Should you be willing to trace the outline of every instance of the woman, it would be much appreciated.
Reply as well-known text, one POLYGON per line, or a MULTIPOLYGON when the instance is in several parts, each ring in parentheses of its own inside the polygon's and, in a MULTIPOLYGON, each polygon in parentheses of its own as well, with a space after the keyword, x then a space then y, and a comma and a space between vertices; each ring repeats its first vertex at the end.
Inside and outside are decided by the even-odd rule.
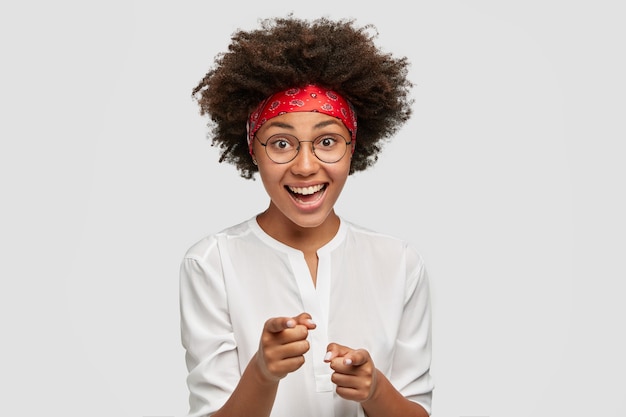
POLYGON ((233 162, 244 178, 252 179, 257 171, 270 198, 267 210, 245 221, 203 239, 190 248, 181 265, 181 329, 189 374, 190 416, 278 416, 282 417, 425 416, 430 413, 433 385, 430 373, 431 350, 430 303, 427 274, 421 257, 407 242, 362 228, 340 217, 333 208, 349 175, 373 166, 384 140, 389 139, 411 115, 406 58, 396 58, 377 49, 370 26, 356 27, 353 21, 321 19, 306 21, 290 17, 264 20, 258 30, 235 32, 227 52, 216 57, 215 65, 193 91, 203 115, 209 115, 213 143, 222 149, 221 161, 233 162))

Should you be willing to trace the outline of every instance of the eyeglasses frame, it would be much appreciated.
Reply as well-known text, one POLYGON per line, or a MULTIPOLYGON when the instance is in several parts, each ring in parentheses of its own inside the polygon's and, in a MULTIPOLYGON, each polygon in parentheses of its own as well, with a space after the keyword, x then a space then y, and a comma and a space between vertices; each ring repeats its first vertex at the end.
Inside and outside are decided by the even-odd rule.
POLYGON ((349 147, 352 143, 352 141, 348 141, 344 136, 338 133, 334 133, 332 134, 341 137, 344 141, 346 145, 344 152, 340 158, 332 162, 328 162, 323 160, 316 154, 314 145, 315 141, 324 136, 326 136, 329 134, 323 134, 318 136, 313 140, 301 140, 294 135, 290 134, 278 133, 268 137, 264 144, 261 140, 255 133, 254 135, 255 139, 259 142, 260 145, 264 147, 267 157, 273 162, 277 164, 286 164, 293 161, 298 155, 300 151, 302 143, 311 143, 311 147, 313 155, 321 162, 327 164, 333 164, 338 162, 343 159, 346 154, 349 147), (289 136, 295 138, 298 142, 295 155, 287 161, 283 162, 278 162, 271 158, 268 152, 267 148, 267 144, 274 136, 289 136))

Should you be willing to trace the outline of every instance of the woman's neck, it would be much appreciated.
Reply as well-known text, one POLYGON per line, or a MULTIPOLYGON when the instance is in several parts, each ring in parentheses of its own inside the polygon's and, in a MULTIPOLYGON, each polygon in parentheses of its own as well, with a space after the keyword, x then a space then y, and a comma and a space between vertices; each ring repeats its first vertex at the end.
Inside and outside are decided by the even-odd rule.
POLYGON ((313 227, 304 227, 297 224, 287 217, 271 203, 267 210, 257 216, 257 222, 262 229, 270 236, 284 244, 307 253, 314 252, 334 238, 340 226, 340 220, 333 209, 321 224, 313 227))

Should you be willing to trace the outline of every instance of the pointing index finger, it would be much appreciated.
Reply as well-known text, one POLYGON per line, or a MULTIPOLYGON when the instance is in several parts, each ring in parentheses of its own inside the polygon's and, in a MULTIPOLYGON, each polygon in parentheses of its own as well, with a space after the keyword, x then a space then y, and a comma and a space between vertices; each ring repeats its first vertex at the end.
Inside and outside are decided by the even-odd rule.
POLYGON ((273 318, 268 320, 265 325, 266 330, 272 333, 278 333, 286 329, 295 327, 296 323, 293 318, 285 317, 279 317, 273 318))
POLYGON ((368 360, 369 355, 367 355, 362 349, 358 349, 352 351, 345 355, 343 361, 344 365, 359 366, 365 364, 368 360))

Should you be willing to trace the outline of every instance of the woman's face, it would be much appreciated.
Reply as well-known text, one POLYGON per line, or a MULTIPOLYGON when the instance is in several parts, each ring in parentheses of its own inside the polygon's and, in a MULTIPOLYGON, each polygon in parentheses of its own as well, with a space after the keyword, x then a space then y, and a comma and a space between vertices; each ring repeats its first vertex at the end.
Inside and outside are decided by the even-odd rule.
POLYGON ((288 221, 302 228, 312 228, 322 225, 331 213, 347 179, 350 167, 352 145, 348 145, 344 156, 335 163, 325 163, 318 159, 312 151, 312 142, 304 142, 300 144, 300 149, 295 158, 289 162, 281 164, 272 161, 261 143, 271 146, 267 139, 278 134, 288 134, 294 136, 301 141, 311 141, 325 134, 339 134, 349 142, 351 134, 339 119, 318 112, 292 112, 275 117, 266 122, 259 130, 254 141, 253 150, 263 184, 271 200, 270 206, 266 215, 272 216, 272 220, 288 221))

